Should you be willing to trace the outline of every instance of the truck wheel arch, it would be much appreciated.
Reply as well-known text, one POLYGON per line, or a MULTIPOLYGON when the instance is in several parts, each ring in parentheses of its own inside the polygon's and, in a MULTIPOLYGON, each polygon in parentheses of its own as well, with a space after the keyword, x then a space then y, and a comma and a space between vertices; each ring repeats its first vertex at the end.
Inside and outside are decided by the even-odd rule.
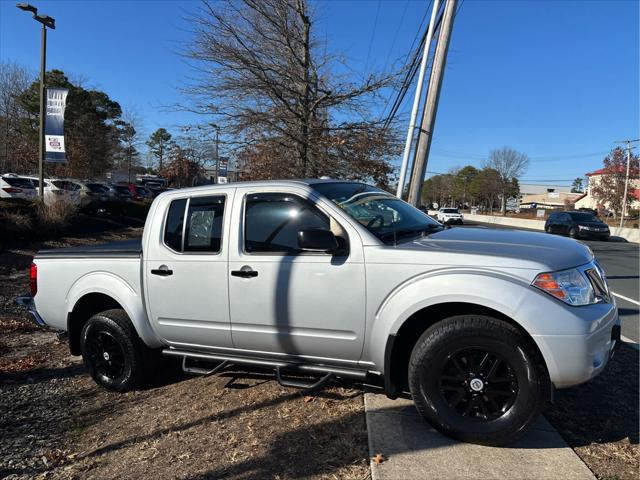
POLYGON ((150 348, 160 347, 162 343, 150 326, 139 298, 132 292, 128 295, 123 296, 113 294, 112 290, 105 290, 98 288, 86 288, 70 298, 69 305, 72 305, 67 314, 67 328, 70 350, 73 355, 80 355, 80 333, 87 320, 97 313, 114 308, 123 310, 127 315, 140 339, 150 348))
POLYGON ((404 321, 398 331, 388 336, 385 347, 384 358, 384 389, 387 396, 391 398, 396 398, 408 387, 407 374, 407 368, 410 356, 415 344, 425 330, 440 321, 452 316, 473 314, 490 316, 510 324, 522 332, 538 355, 548 374, 548 369, 543 355, 534 339, 519 323, 503 313, 488 307, 473 303, 457 302, 430 305, 417 311, 404 321))

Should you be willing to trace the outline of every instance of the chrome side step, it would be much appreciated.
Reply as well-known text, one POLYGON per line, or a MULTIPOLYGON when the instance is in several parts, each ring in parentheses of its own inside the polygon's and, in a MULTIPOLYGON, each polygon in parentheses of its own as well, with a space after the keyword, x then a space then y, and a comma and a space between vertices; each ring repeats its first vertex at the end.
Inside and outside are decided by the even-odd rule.
MULTIPOLYGON (((367 371, 362 370, 322 365, 301 363, 266 359, 262 358, 246 357, 198 352, 189 351, 172 348, 167 348, 162 351, 163 355, 184 358, 222 362, 227 362, 238 365, 244 365, 262 367, 269 367, 279 369, 286 369, 290 368, 297 371, 319 373, 325 375, 329 374, 341 377, 359 380, 365 380, 368 376, 367 371)), ((325 384, 329 379, 328 377, 325 384)))

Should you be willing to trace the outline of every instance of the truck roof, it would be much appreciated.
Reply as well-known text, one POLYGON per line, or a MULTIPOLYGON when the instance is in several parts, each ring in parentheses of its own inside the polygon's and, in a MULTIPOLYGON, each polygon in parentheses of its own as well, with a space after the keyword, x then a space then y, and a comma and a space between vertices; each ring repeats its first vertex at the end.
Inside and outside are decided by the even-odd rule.
POLYGON ((178 189, 168 191, 173 193, 178 192, 200 192, 203 190, 214 190, 232 187, 235 185, 239 185, 246 187, 271 185, 286 186, 296 186, 305 185, 310 186, 323 183, 364 183, 358 181, 334 179, 287 179, 285 180, 268 180, 235 182, 226 184, 211 184, 178 189))

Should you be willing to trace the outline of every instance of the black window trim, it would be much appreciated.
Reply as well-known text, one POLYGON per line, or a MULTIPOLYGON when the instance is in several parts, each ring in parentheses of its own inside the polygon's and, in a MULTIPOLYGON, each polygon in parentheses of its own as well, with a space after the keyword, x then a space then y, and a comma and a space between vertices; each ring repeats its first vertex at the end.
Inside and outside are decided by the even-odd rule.
POLYGON ((208 193, 201 195, 193 195, 186 197, 179 197, 170 199, 169 203, 165 211, 161 232, 160 231, 162 245, 172 253, 178 255, 195 255, 218 256, 223 253, 223 248, 225 225, 225 216, 227 215, 228 197, 227 193, 208 193), (217 252, 201 251, 184 251, 185 235, 188 211, 191 198, 200 198, 202 197, 224 197, 223 220, 220 237, 220 248, 217 252), (168 219, 169 210, 172 202, 175 201, 183 200, 186 199, 182 225, 181 248, 182 251, 178 252, 165 243, 164 236, 165 238, 166 223, 168 219))
POLYGON ((246 210, 247 200, 250 195, 273 194, 291 195, 296 197, 301 200, 310 204, 331 220, 332 219, 339 225, 345 234, 346 238, 345 254, 339 256, 346 258, 350 256, 350 242, 348 236, 348 232, 341 222, 310 198, 306 198, 300 194, 282 190, 261 190, 259 191, 250 191, 243 193, 240 228, 238 238, 240 245, 240 250, 243 255, 254 256, 263 256, 286 257, 296 258, 302 256, 328 256, 332 257, 336 255, 331 253, 321 252, 302 251, 297 253, 283 252, 248 252, 245 247, 246 217, 246 210))

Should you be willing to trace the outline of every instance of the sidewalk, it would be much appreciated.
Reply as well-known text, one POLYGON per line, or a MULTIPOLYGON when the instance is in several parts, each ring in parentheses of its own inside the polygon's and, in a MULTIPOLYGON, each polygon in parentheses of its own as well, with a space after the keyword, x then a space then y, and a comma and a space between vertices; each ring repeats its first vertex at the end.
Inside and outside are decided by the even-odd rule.
POLYGON ((399 399, 394 401, 381 394, 365 393, 365 407, 370 453, 372 457, 380 453, 388 459, 379 465, 371 461, 372 480, 429 479, 559 479, 573 479, 596 480, 590 470, 564 441, 551 425, 543 418, 520 440, 510 448, 487 447, 457 442, 442 435, 429 426, 417 412, 410 400, 399 399))

